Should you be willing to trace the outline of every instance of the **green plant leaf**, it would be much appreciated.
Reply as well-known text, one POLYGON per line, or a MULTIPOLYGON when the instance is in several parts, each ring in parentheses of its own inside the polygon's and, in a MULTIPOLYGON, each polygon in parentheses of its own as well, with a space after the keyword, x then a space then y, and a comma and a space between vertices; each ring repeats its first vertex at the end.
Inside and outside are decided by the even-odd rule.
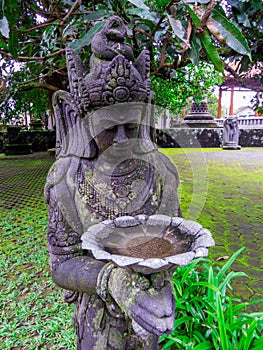
POLYGON ((245 247, 243 247, 238 250, 238 251, 234 253, 226 263, 220 270, 218 274, 218 278, 221 279, 226 272, 230 267, 236 259, 245 249, 245 247))
POLYGON ((255 340, 251 348, 251 350, 262 350, 263 346, 263 334, 261 337, 255 340))
MULTIPOLYGON (((152 21, 156 21, 157 17, 154 13, 149 12, 149 10, 147 10, 147 11, 141 8, 131 8, 126 10, 126 13, 132 15, 136 15, 143 19, 146 19, 152 21)), ((155 27, 155 24, 154 25, 155 27)))
POLYGON ((82 38, 72 41, 72 43, 68 46, 71 48, 75 50, 80 50, 82 47, 87 46, 91 43, 91 41, 96 33, 100 31, 103 27, 105 23, 103 22, 97 22, 82 38))
POLYGON ((109 13, 107 11, 102 9, 103 10, 99 10, 89 13, 89 14, 84 16, 84 19, 87 21, 92 21, 104 18, 107 14, 108 17, 109 13))
POLYGON ((9 38, 9 25, 6 17, 4 15, 3 17, 0 21, 0 31, 3 36, 7 38, 9 38))
POLYGON ((219 286, 220 292, 225 296, 226 288, 230 283, 230 282, 233 278, 240 277, 248 277, 248 275, 243 272, 237 272, 231 271, 222 282, 219 286))
POLYGON ((255 321, 254 319, 247 329, 245 329, 243 334, 240 340, 239 341, 240 348, 244 350, 249 350, 250 348, 251 342, 253 341, 254 331, 257 325, 256 319, 255 321))
POLYGON ((190 43, 189 54, 189 56, 192 62, 196 65, 198 65, 200 61, 199 54, 201 48, 201 44, 199 39, 196 36, 194 32, 192 32, 190 43))
POLYGON ((18 37, 17 32, 13 31, 10 31, 8 42, 8 46, 11 54, 13 57, 13 58, 17 58, 18 56, 17 50, 18 46, 18 37))
POLYGON ((219 11, 215 9, 214 9, 212 13, 211 18, 214 24, 223 37, 226 41, 228 46, 230 47, 237 52, 243 55, 247 55, 250 59, 251 61, 251 56, 250 49, 248 45, 247 41, 238 28, 232 23, 219 11))
POLYGON ((192 320, 192 317, 188 316, 186 316, 175 320, 174 325, 174 329, 175 329, 181 325, 182 324, 187 322, 188 321, 192 320))
POLYGON ((208 288, 216 292, 221 294, 219 289, 213 284, 206 282, 197 282, 192 285, 193 286, 203 286, 208 288))
POLYGON ((8 48, 5 42, 4 41, 0 41, 0 48, 8 49, 6 48, 8 48))
MULTIPOLYGON (((219 56, 217 49, 212 43, 211 37, 210 36, 207 30, 205 30, 200 34, 199 38, 206 52, 209 59, 213 64, 218 71, 223 72, 224 72, 224 67, 222 62, 219 56)), ((200 20, 199 18, 192 8, 188 5, 186 5, 186 7, 195 26, 196 28, 200 24, 200 20)))
POLYGON ((182 41, 185 43, 186 43, 186 31, 181 20, 175 20, 172 16, 167 14, 168 19, 175 35, 182 41))
POLYGON ((128 1, 137 7, 142 9, 150 11, 149 7, 146 5, 145 4, 143 0, 128 0, 128 1))
POLYGON ((219 332, 220 336, 220 340, 222 348, 222 350, 229 350, 229 344, 226 331, 226 328, 224 324, 225 322, 224 317, 224 313, 222 305, 221 297, 219 293, 217 293, 216 296, 216 302, 217 316, 219 332))
POLYGON ((212 349, 214 348, 213 344, 212 344, 208 341, 205 342, 200 344, 194 347, 193 350, 203 350, 212 349))

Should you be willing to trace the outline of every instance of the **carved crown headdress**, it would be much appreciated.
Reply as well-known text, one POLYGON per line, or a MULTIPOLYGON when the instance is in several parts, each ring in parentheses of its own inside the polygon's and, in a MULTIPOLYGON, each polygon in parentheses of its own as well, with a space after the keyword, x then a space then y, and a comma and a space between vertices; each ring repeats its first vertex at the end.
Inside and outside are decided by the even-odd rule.
MULTIPOLYGON (((72 49, 68 48, 66 52, 67 56, 67 66, 70 90, 70 94, 65 92, 60 91, 55 94, 53 101, 56 117, 60 125, 66 126, 66 134, 69 133, 68 127, 76 124, 78 119, 87 118, 87 113, 95 109, 120 103, 139 102, 150 104, 153 96, 150 90, 150 81, 149 77, 150 67, 150 58, 148 50, 143 50, 136 60, 132 64, 133 51, 130 45, 125 42, 126 29, 122 19, 117 16, 113 16, 104 26, 102 30, 95 35, 91 43, 92 54, 90 60, 90 72, 85 66, 76 52, 72 49), (62 119, 66 119, 66 123, 62 119)), ((141 136, 146 142, 151 141, 150 130, 150 124, 152 128, 152 120, 148 120, 145 124, 141 131, 141 136)), ((80 151, 80 146, 79 148, 69 152, 79 155, 80 151)), ((57 140, 62 138, 58 131, 57 136, 57 140)), ((84 152, 84 156, 93 152, 84 152)), ((68 150, 61 152, 68 155, 68 150)), ((56 153, 61 153, 60 150, 56 153)))
POLYGON ((133 49, 125 42, 126 28, 121 18, 114 16, 106 23, 101 31, 95 35, 91 43, 92 55, 90 61, 90 72, 88 73, 86 68, 75 51, 71 49, 67 49, 67 61, 70 89, 72 94, 84 111, 96 107, 101 107, 117 103, 130 102, 149 102, 150 98, 150 82, 149 78, 150 64, 149 52, 144 49, 132 65, 133 49))

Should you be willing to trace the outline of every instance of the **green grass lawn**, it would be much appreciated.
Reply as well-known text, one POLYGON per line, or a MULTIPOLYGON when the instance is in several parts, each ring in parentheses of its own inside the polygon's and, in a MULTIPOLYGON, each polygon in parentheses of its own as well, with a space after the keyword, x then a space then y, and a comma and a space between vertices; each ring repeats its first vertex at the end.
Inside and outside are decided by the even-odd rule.
MULTIPOLYGON (((180 270, 175 278, 175 286, 179 300, 177 318, 183 320, 180 325, 178 320, 178 333, 173 333, 172 337, 163 340, 163 349, 218 349, 229 350, 233 349, 262 350, 263 341, 256 347, 252 347, 251 335, 254 341, 262 331, 263 317, 262 313, 252 314, 254 308, 243 311, 252 315, 239 324, 233 320, 240 319, 239 311, 236 307, 233 315, 225 320, 220 319, 220 311, 227 314, 233 310, 229 302, 239 306, 240 302, 234 298, 243 296, 246 301, 262 297, 262 248, 261 243, 263 234, 261 230, 262 208, 260 201, 263 185, 262 167, 254 168, 249 162, 243 165, 241 156, 240 162, 225 161, 223 166, 220 156, 225 152, 218 149, 186 149, 163 149, 162 152, 166 153, 177 166, 181 180, 179 194, 183 213, 186 218, 196 220, 211 231, 217 244, 211 251, 210 258, 214 261, 219 257, 227 260, 220 262, 216 262, 216 266, 210 262, 200 263, 202 272, 198 275, 197 268, 190 266, 189 270, 180 270), (192 313, 201 299, 211 300, 212 291, 215 297, 214 311, 218 316, 208 318, 210 322, 214 321, 214 326, 207 330, 211 337, 202 339, 202 334, 197 337, 199 331, 193 332, 193 327, 207 321, 207 314, 203 315, 206 321, 201 321, 202 314, 192 313), (244 271, 250 274, 251 265, 255 273, 252 277, 236 276, 228 277, 226 270, 222 276, 219 284, 217 274, 233 253, 243 246, 247 246, 245 252, 238 256, 234 265, 237 271, 244 271), (237 277, 238 283, 233 283, 234 291, 228 290, 232 298, 226 300, 219 290, 220 285, 229 286, 223 281, 237 277), (226 340, 223 347, 220 343, 220 337, 228 339, 243 339, 240 346, 230 348, 226 340), (191 287, 194 278, 199 278, 201 282, 211 284, 191 287), (247 232, 252 226, 253 234, 249 240, 247 232), (178 279, 182 279, 184 275, 184 285, 178 285, 178 279), (224 331, 224 322, 232 322, 232 327, 225 325, 226 331, 224 331), (211 152, 215 152, 218 157, 208 157, 211 152), (221 301, 229 306, 220 305, 221 301), (212 264, 214 273, 210 272, 212 264), (192 340, 188 341, 191 334, 192 340)), ((0 232, 1 236, 0 251, 1 255, 0 262, 1 293, 0 298, 1 311, 0 330, 0 349, 23 349, 27 350, 40 349, 75 349, 75 335, 71 326, 72 308, 62 301, 61 292, 51 280, 49 270, 49 258, 46 245, 47 210, 43 197, 39 195, 32 201, 16 205, 12 210, 1 207, 0 232)), ((45 183, 45 173, 42 176, 41 185, 45 183)), ((34 177, 30 181, 34 182, 34 177)))

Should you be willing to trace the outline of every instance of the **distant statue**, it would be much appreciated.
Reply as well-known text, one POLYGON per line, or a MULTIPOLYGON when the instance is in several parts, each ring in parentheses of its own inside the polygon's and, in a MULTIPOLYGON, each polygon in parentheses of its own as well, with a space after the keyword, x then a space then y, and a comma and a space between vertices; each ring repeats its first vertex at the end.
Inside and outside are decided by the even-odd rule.
POLYGON ((67 48, 67 62, 70 92, 59 91, 54 94, 53 103, 55 112, 57 137, 56 146, 56 161, 49 172, 45 189, 45 196, 49 210, 48 239, 52 277, 56 284, 64 289, 65 300, 70 303, 75 303, 73 322, 77 336, 77 350, 99 350, 148 349, 154 350, 158 348, 158 336, 172 331, 174 320, 174 298, 171 284, 165 273, 145 276, 128 269, 118 267, 112 263, 106 263, 95 259, 91 253, 82 249, 81 236, 92 225, 107 219, 114 219, 121 216, 142 214, 151 215, 156 213, 174 216, 181 216, 177 194, 177 189, 179 182, 177 171, 168 158, 157 151, 154 142, 154 129, 152 107, 153 95, 150 90, 149 71, 149 53, 144 50, 132 64, 133 50, 125 41, 126 29, 122 20, 115 15, 105 25, 101 32, 96 35, 92 42, 92 55, 90 61, 90 72, 84 65, 75 51, 67 48))
POLYGON ((223 149, 238 149, 242 148, 238 145, 239 139, 239 133, 238 122, 237 117, 229 117, 224 120, 224 134, 223 149))

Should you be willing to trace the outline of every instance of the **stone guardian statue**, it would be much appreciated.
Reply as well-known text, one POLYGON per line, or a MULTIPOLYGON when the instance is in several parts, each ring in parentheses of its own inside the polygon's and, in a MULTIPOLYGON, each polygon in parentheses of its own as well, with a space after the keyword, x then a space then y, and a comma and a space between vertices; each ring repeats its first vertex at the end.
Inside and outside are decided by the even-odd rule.
POLYGON ((227 117, 224 121, 224 128, 223 135, 224 135, 222 148, 224 149, 233 150, 237 150, 241 149, 240 145, 238 145, 239 139, 239 133, 238 122, 237 117, 227 117))

